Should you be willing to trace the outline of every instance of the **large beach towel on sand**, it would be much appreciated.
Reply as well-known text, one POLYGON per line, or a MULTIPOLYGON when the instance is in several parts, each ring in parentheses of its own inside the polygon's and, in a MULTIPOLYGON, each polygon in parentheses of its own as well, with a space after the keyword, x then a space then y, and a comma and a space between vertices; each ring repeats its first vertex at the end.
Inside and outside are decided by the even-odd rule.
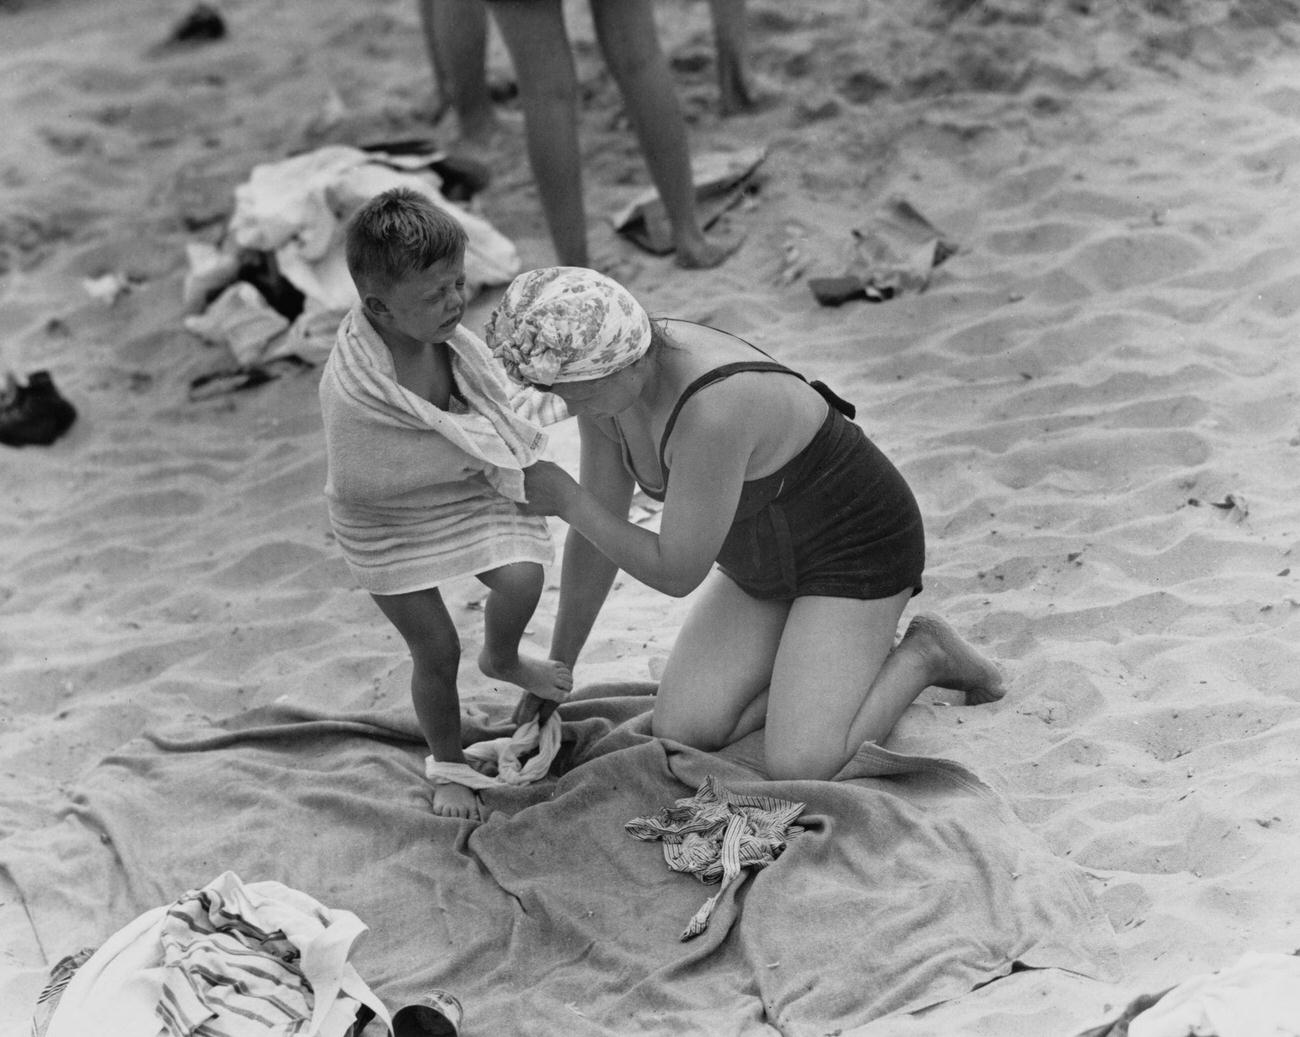
MULTIPOLYGON (((215 726, 202 724, 135 739, 87 773, 60 825, 0 842, 0 862, 19 889, 49 960, 103 940, 143 912, 233 869, 247 881, 274 879, 357 916, 371 927, 351 959, 366 982, 394 1010, 436 987, 454 992, 466 1008, 462 1033, 808 1035, 836 1032, 958 996, 1021 965, 1107 975, 1112 935, 1073 865, 1053 855, 988 786, 958 764, 865 747, 834 781, 767 782, 748 766, 755 739, 715 755, 649 737, 646 697, 606 696, 564 704, 564 743, 554 776, 536 785, 485 791, 490 817, 480 824, 433 816, 418 729, 402 712, 324 717, 288 704, 252 711, 215 726), (707 930, 689 943, 678 939, 684 923, 715 888, 666 868, 660 845, 631 838, 624 823, 692 794, 709 774, 733 790, 807 804, 785 852, 719 901, 707 930)), ((467 742, 500 734, 506 727, 466 722, 467 742)))

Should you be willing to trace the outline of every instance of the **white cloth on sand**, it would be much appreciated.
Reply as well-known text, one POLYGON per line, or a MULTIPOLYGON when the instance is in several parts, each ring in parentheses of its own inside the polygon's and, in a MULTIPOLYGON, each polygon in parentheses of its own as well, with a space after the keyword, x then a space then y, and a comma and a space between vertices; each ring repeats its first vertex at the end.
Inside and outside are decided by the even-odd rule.
POLYGON ((449 763, 436 761, 430 754, 425 761, 426 777, 435 784, 458 784, 477 790, 487 789, 503 785, 521 785, 530 784, 545 777, 560 748, 562 725, 558 713, 552 712, 545 724, 539 724, 536 717, 519 726, 513 735, 474 743, 463 751, 467 759, 486 765, 483 772, 468 763, 449 763))
POLYGON ((455 387, 464 398, 445 411, 399 384, 390 352, 358 305, 342 320, 319 386, 329 472, 325 489, 333 532, 353 575, 363 589, 382 596, 426 589, 457 577, 480 573, 514 561, 551 562, 554 547, 544 518, 527 514, 517 505, 524 500, 523 468, 538 460, 547 438, 534 419, 557 420, 565 414, 557 400, 512 390, 482 341, 461 326, 448 341, 455 387))
MULTIPOLYGON (((394 187, 410 187, 447 211, 465 228, 468 239, 465 261, 466 284, 472 295, 487 285, 507 284, 522 267, 516 246, 484 218, 447 200, 440 191, 441 181, 431 169, 415 172, 390 165, 383 154, 342 145, 329 145, 286 159, 253 167, 248 179, 235 189, 235 206, 227 228, 230 245, 274 254, 279 272, 304 294, 304 308, 281 341, 271 344, 263 361, 273 355, 295 354, 313 363, 325 359, 338 319, 358 299, 347 269, 343 247, 343 227, 353 212, 375 195, 394 187)), ((191 255, 192 274, 198 278, 211 269, 212 258, 191 255)), ((237 266, 228 265, 228 278, 233 279, 237 266)), ((221 283, 206 283, 209 291, 222 287, 221 283)))
POLYGON ((392 1032, 388 1012, 350 963, 350 953, 367 928, 352 912, 327 908, 306 894, 275 881, 244 883, 229 870, 200 890, 191 891, 172 904, 151 909, 112 935, 77 971, 65 989, 50 1020, 46 1037, 126 1037, 196 1031, 224 1035, 293 1031, 305 1037, 346 1037, 363 1004, 377 1015, 387 1032, 392 1032))
POLYGON ((240 367, 264 360, 274 359, 280 352, 267 348, 290 327, 290 321, 271 307, 254 285, 240 281, 229 285, 202 313, 185 316, 183 322, 185 328, 212 344, 227 347, 240 367))
POLYGON ((1247 953, 1234 965, 1214 973, 1192 977, 1165 993, 1157 1003, 1131 1020, 1128 1027, 1129 1037, 1188 1037, 1192 1035, 1213 1035, 1217 1037, 1300 1037, 1300 956, 1275 953, 1247 953))

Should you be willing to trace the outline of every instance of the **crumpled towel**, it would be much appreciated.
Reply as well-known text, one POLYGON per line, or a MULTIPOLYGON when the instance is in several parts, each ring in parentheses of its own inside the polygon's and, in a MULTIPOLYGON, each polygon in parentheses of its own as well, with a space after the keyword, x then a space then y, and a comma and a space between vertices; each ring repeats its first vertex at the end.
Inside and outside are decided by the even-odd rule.
POLYGON ((1235 965, 1213 973, 1196 976, 1172 988, 1153 1006, 1132 1019, 1128 1028, 1128 1037, 1190 1037, 1300 1037, 1300 955, 1246 953, 1235 965))
POLYGON ((203 888, 186 893, 174 903, 148 911, 109 938, 71 977, 49 1021, 47 1037, 137 1037, 146 1033, 180 1037, 197 1032, 223 1037, 252 1033, 295 1033, 305 1037, 346 1037, 363 1006, 378 1017, 391 1033, 389 1013, 347 959, 367 927, 350 911, 328 909, 304 893, 273 881, 245 884, 229 870, 203 888))
POLYGON ((435 784, 458 784, 477 790, 507 785, 519 786, 532 783, 545 777, 560 748, 562 725, 558 713, 552 712, 543 725, 535 718, 519 726, 513 735, 475 743, 464 750, 464 756, 487 766, 484 772, 467 763, 447 763, 436 761, 430 754, 425 761, 426 777, 435 784))
POLYGON ((228 348, 240 368, 261 360, 273 359, 282 351, 267 348, 289 328, 291 322, 272 308, 257 288, 248 282, 237 281, 224 289, 202 313, 185 316, 182 323, 187 330, 212 344, 228 348))
POLYGON ((679 799, 673 807, 665 807, 652 816, 634 818, 624 826, 631 835, 643 841, 662 840, 665 860, 672 871, 691 873, 705 883, 722 882, 722 887, 695 914, 680 937, 684 942, 704 932, 716 903, 730 887, 744 880, 744 868, 761 869, 774 861, 783 852, 788 837, 804 830, 794 823, 806 805, 773 797, 741 795, 730 792, 710 774, 693 797, 679 799))
POLYGON ((341 226, 358 207, 373 196, 395 187, 409 187, 427 197, 460 221, 467 231, 466 279, 473 291, 487 284, 505 284, 522 268, 516 247, 486 220, 448 201, 441 193, 436 177, 395 169, 374 153, 343 145, 330 145, 291 158, 254 167, 247 181, 235 188, 235 209, 228 228, 238 247, 275 252, 282 271, 309 297, 342 310, 351 305, 353 292, 342 257, 341 226))
POLYGON ((906 198, 896 196, 889 199, 865 228, 853 228, 851 252, 842 276, 811 278, 807 284, 821 306, 837 306, 854 298, 871 302, 883 302, 906 292, 924 292, 928 287, 934 270, 959 250, 958 246, 936 227, 906 198))
POLYGON ((277 269, 304 297, 304 307, 282 338, 271 344, 276 355, 292 353, 314 363, 322 361, 328 353, 338 319, 358 299, 345 262, 342 228, 353 212, 372 196, 394 187, 411 187, 448 211, 465 228, 468 238, 465 261, 466 279, 470 292, 508 282, 523 267, 516 246, 487 220, 447 200, 440 191, 440 179, 432 171, 413 172, 379 154, 343 145, 331 145, 253 168, 247 181, 235 188, 235 207, 227 228, 227 241, 215 256, 207 249, 192 251, 184 302, 190 312, 202 305, 200 297, 214 294, 237 277, 238 259, 227 248, 273 254, 277 269))
MULTIPOLYGON (((707 230, 727 211, 739 204, 756 183, 759 169, 768 154, 766 146, 750 146, 731 151, 696 154, 692 160, 692 178, 697 212, 702 230, 707 230)), ((615 230, 643 249, 655 255, 664 255, 673 251, 671 228, 666 209, 656 190, 650 189, 639 194, 626 206, 611 217, 615 230)))

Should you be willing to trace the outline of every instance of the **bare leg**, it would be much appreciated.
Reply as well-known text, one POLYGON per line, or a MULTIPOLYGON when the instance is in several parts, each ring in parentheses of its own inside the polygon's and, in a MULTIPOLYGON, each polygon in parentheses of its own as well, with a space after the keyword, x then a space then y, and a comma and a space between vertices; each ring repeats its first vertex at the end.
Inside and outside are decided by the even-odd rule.
POLYGON ((927 684, 965 692, 967 706, 999 701, 1005 694, 1002 675, 999 669, 960 637, 950 625, 934 614, 925 613, 915 616, 890 662, 899 657, 898 665, 912 666, 927 679, 927 684))
POLYGON ((560 0, 497 0, 492 5, 492 15, 511 56, 518 84, 530 162, 558 262, 563 265, 588 266, 587 237, 577 119, 577 76, 566 32, 560 0))
POLYGON ((910 597, 909 590, 889 599, 865 601, 820 597, 800 598, 793 604, 774 667, 769 697, 765 748, 769 775, 775 778, 828 778, 834 775, 864 741, 883 742, 906 709, 928 685, 964 689, 972 701, 990 701, 1002 695, 1000 672, 936 616, 917 616, 896 648, 891 647, 899 618, 910 597))
MULTIPOLYGON (((438 762, 465 763, 461 743, 460 710, 457 686, 460 646, 458 634, 438 591, 431 589, 400 595, 373 595, 375 602, 403 638, 411 653, 413 665, 411 684, 412 700, 418 721, 432 755, 438 762)), ((435 786, 433 809, 439 815, 478 819, 481 815, 474 791, 463 786, 450 784, 435 786)))
POLYGON ((745 10, 745 0, 709 0, 714 31, 721 113, 729 115, 754 107, 755 100, 748 81, 747 70, 748 37, 745 10))
POLYGON ((497 124, 486 75, 487 15, 482 0, 416 0, 428 53, 441 102, 449 102, 456 114, 461 137, 481 143, 491 136, 497 124))
POLYGON ((789 609, 788 603, 761 601, 748 596, 724 575, 712 573, 687 617, 673 647, 657 693, 651 729, 656 735, 708 750, 720 748, 763 726, 766 707, 767 688, 789 609))
POLYGON ((670 220, 678 264, 692 269, 719 265, 738 245, 739 240, 707 239, 699 225, 685 124, 666 59, 660 47, 651 0, 592 0, 593 21, 602 51, 621 92, 650 173, 670 220))
POLYGON ((520 655, 518 650, 527 625, 534 613, 543 585, 543 567, 534 563, 515 563, 502 566, 478 577, 489 589, 485 612, 485 640, 478 662, 480 670, 487 676, 514 684, 542 698, 554 700, 565 697, 572 688, 572 672, 562 663, 548 659, 520 655))

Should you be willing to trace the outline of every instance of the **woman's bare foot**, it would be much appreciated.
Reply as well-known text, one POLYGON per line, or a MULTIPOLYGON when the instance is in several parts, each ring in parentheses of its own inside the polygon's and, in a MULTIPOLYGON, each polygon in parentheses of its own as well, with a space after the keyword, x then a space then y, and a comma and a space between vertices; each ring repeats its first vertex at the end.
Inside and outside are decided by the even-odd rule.
POLYGON ((1005 694, 1002 675, 998 668, 962 639, 953 628, 938 616, 927 613, 915 616, 899 645, 900 649, 906 646, 921 654, 929 666, 930 684, 964 692, 967 705, 984 704, 1001 699, 1005 694))
POLYGON ((723 117, 751 114, 771 109, 784 98, 784 92, 768 80, 747 74, 736 76, 719 67, 719 114, 723 117))
POLYGON ((706 236, 702 232, 675 243, 675 264, 684 269, 705 269, 718 266, 740 247, 746 237, 743 233, 733 228, 725 228, 706 236))
POLYGON ((500 111, 491 107, 484 117, 469 122, 462 118, 459 124, 459 131, 451 151, 456 154, 484 160, 497 157, 500 151, 522 135, 522 119, 517 113, 500 111))
POLYGON ((517 655, 511 660, 494 659, 485 647, 479 655, 478 663, 480 671, 486 676, 515 685, 540 698, 556 701, 565 700, 572 689, 573 683, 572 671, 564 664, 556 661, 517 655))
POLYGON ((477 820, 481 818, 479 801, 475 791, 465 786, 453 783, 437 784, 434 789, 433 808, 434 813, 440 816, 477 820))

